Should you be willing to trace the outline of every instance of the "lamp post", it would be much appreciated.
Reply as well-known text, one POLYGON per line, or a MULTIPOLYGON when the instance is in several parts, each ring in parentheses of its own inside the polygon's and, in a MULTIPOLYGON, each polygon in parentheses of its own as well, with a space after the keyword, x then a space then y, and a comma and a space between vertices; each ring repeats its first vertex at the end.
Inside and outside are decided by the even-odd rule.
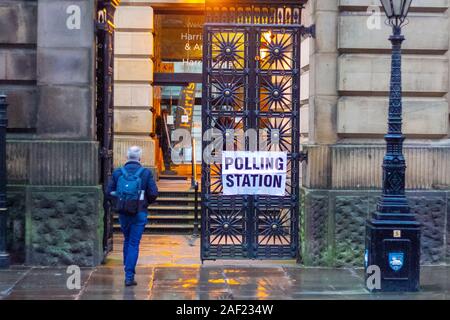
POLYGON ((381 0, 387 19, 388 24, 392 27, 393 33, 389 39, 392 44, 392 57, 388 120, 388 131, 385 136, 386 144, 386 152, 383 162, 383 186, 382 195, 377 206, 377 210, 367 222, 366 227, 366 245, 365 258, 366 280, 370 277, 373 270, 370 266, 378 266, 381 272, 380 287, 369 285, 366 281, 367 287, 370 291, 419 291, 420 259, 420 225, 411 212, 405 194, 405 175, 406 165, 403 153, 403 147, 404 137, 402 133, 402 97, 401 74, 401 45, 405 38, 401 34, 401 27, 405 22, 412 0, 381 0))
POLYGON ((7 240, 6 238, 7 222, 6 189, 6 139, 7 117, 7 109, 6 96, 0 94, 0 268, 8 268, 10 263, 9 255, 7 252, 7 240))

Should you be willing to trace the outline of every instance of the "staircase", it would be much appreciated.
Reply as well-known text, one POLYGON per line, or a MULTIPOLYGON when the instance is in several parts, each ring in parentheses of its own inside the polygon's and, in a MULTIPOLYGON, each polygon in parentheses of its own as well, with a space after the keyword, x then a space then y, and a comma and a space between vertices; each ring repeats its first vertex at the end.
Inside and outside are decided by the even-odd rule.
MULTIPOLYGON (((194 191, 163 191, 159 193, 157 201, 149 207, 149 212, 148 216, 149 222, 146 226, 145 233, 150 234, 192 234, 194 227, 194 220, 195 198, 194 191)), ((114 214, 114 232, 120 232, 120 225, 118 215, 114 214)), ((201 210, 200 205, 201 203, 199 193, 199 209, 198 214, 200 220, 201 210)))

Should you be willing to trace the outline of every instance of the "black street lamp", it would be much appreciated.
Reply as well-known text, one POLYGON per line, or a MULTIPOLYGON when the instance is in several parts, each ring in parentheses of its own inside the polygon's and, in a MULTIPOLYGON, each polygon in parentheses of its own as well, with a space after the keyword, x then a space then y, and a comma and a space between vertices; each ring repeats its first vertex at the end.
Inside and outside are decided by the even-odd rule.
POLYGON ((411 212, 405 194, 405 175, 406 165, 403 153, 403 147, 404 137, 402 133, 402 96, 401 73, 401 45, 405 38, 401 34, 401 27, 405 22, 412 0, 381 0, 386 15, 388 24, 393 27, 393 33, 389 39, 392 44, 392 55, 390 93, 389 99, 388 132, 385 136, 387 145, 383 165, 383 186, 382 195, 377 206, 377 210, 367 222, 366 227, 366 246, 365 257, 366 279, 367 288, 371 291, 419 291, 420 261, 420 225, 411 212), (370 282, 374 268, 370 266, 379 266, 381 276, 379 287, 370 282))
POLYGON ((8 268, 10 263, 10 258, 7 252, 7 239, 6 237, 7 223, 6 189, 6 139, 7 117, 7 109, 6 96, 0 94, 0 268, 8 268))

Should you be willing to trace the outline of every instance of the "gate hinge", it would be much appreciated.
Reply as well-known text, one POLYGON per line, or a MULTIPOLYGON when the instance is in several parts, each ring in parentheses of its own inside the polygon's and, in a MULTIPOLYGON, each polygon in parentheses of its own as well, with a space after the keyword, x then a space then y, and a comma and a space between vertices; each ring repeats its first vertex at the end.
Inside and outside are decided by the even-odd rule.
POLYGON ((95 21, 95 31, 106 31, 107 29, 106 23, 102 22, 95 21))
POLYGON ((301 27, 300 32, 302 36, 307 37, 316 38, 316 25, 314 24, 308 27, 302 26, 301 27))
POLYGON ((299 158, 300 162, 308 162, 308 152, 301 151, 299 154, 299 158))
POLYGON ((99 150, 99 154, 100 158, 104 159, 109 158, 111 158, 113 153, 113 151, 108 149, 104 147, 100 149, 99 150))

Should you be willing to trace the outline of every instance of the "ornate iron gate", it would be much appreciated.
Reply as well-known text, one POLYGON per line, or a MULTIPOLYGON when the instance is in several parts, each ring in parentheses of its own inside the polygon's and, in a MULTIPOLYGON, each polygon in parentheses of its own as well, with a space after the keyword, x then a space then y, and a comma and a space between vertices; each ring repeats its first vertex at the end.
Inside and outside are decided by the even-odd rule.
MULTIPOLYGON (((299 244, 299 202, 300 122, 300 41, 305 28, 300 25, 300 11, 294 9, 287 14, 286 7, 282 7, 284 17, 280 11, 260 10, 258 16, 252 11, 242 19, 243 23, 207 23, 204 28, 203 89, 203 137, 211 135, 212 130, 216 131, 223 141, 230 141, 230 135, 234 136, 231 145, 237 150, 253 150, 251 138, 239 139, 237 133, 251 129, 266 132, 268 138, 267 151, 285 151, 288 155, 287 186, 285 196, 281 197, 259 196, 224 196, 222 192, 221 164, 203 161, 202 170, 202 203, 201 256, 202 260, 251 258, 256 259, 280 259, 297 257, 299 244)), ((208 150, 210 141, 203 140, 203 150, 208 150)), ((260 136, 255 137, 260 151, 260 136)))
MULTIPOLYGON (((113 169, 114 111, 114 103, 113 99, 114 95, 113 77, 114 61, 114 15, 116 8, 119 4, 121 0, 99 0, 97 8, 96 37, 96 44, 97 48, 96 59, 96 107, 97 129, 97 138, 99 142, 100 158, 100 182, 105 190, 113 169)), ((103 204, 104 210, 104 233, 103 246, 105 257, 113 248, 113 219, 109 202, 105 200, 103 204)))

